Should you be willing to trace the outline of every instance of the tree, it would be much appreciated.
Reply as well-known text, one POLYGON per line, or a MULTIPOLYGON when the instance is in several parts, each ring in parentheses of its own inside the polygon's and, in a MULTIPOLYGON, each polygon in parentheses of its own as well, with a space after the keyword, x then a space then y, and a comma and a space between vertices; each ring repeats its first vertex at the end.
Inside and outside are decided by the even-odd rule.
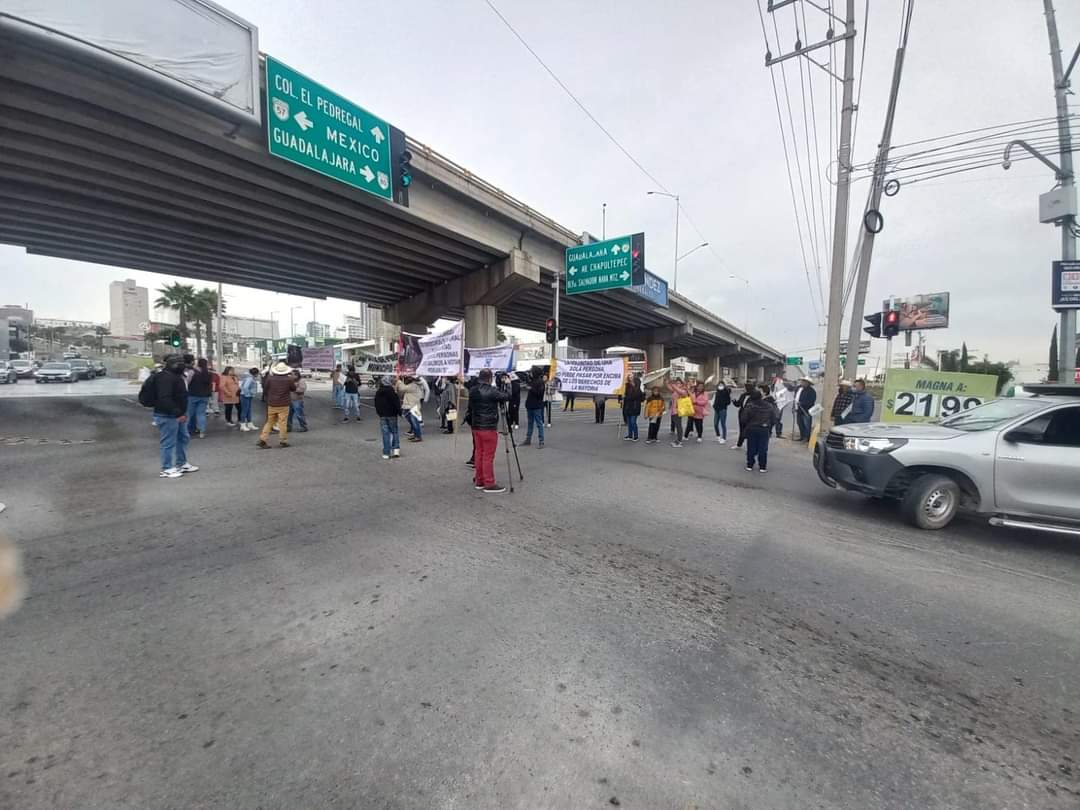
POLYGON ((103 337, 110 334, 110 328, 106 326, 95 326, 94 330, 98 352, 101 353, 103 346, 103 337))
POLYGON ((955 372, 959 370, 959 364, 960 352, 954 349, 940 352, 939 370, 945 372, 955 372))
POLYGON ((121 354, 125 353, 130 349, 129 344, 125 343, 121 343, 117 348, 121 354))
POLYGON ((208 288, 204 288, 195 292, 190 313, 196 327, 196 338, 199 346, 198 355, 203 356, 201 344, 201 327, 205 324, 207 349, 208 353, 212 355, 213 339, 213 323, 217 313, 218 299, 216 291, 208 288))
POLYGON ((965 342, 962 342, 961 352, 959 362, 959 371, 964 372, 968 372, 969 362, 968 350, 965 342))
POLYGON ((997 377, 997 392, 1000 393, 1003 388, 1013 377, 1011 369, 1006 363, 998 362, 991 362, 988 356, 984 355, 982 361, 972 364, 971 369, 973 373, 992 375, 997 377))
POLYGON ((499 344, 503 344, 507 341, 507 337, 505 333, 501 327, 497 326, 496 329, 496 339, 499 344))
POLYGON ((188 333, 187 323, 193 306, 196 293, 193 285, 186 285, 174 282, 164 287, 159 289, 160 296, 155 300, 155 307, 176 309, 178 313, 178 330, 184 342, 182 347, 187 348, 186 340, 188 333))
POLYGON ((1059 378, 1058 341, 1058 336, 1057 325, 1055 325, 1053 331, 1049 349, 1049 359, 1048 382, 1057 382, 1059 378))

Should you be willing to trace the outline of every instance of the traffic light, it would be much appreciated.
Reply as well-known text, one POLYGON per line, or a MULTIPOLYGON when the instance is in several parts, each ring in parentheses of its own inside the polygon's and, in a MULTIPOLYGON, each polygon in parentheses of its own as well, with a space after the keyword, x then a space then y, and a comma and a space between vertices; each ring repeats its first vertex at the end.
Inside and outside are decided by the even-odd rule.
POLYGON ((644 233, 638 233, 631 236, 631 264, 632 284, 638 286, 645 284, 645 264, 644 233))
POLYGON ((558 343, 557 324, 554 318, 550 318, 546 320, 545 329, 546 342, 550 344, 558 343))
POLYGON ((169 340, 169 345, 174 348, 180 348, 182 345, 182 339, 179 331, 173 330, 170 335, 169 340))
POLYGON ((877 312, 863 317, 870 325, 862 330, 873 338, 878 338, 882 337, 882 326, 883 312, 877 312))
POLYGON ((408 188, 411 184, 412 180, 411 169, 411 162, 412 156, 411 152, 406 149, 400 155, 398 167, 398 177, 399 183, 402 188, 408 188))
POLYGON ((899 333, 900 315, 898 311, 890 310, 884 314, 882 332, 884 337, 889 338, 895 337, 899 333))

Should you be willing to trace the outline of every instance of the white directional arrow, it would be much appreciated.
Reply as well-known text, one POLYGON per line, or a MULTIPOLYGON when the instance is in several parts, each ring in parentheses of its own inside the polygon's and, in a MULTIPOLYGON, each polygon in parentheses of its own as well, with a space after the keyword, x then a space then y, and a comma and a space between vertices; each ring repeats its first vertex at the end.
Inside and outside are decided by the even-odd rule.
POLYGON ((369 166, 365 165, 359 173, 363 176, 368 183, 371 183, 375 177, 375 174, 369 166))
POLYGON ((612 246, 611 251, 612 253, 617 254, 621 251, 620 245, 616 244, 616 245, 612 246))
POLYGON ((301 129, 305 131, 315 126, 314 122, 309 119, 305 111, 301 111, 294 116, 294 119, 301 129))
POLYGON ((623 281, 625 281, 630 278, 630 274, 628 272, 624 271, 623 272, 620 277, 623 281))
POLYGON ((385 137, 380 128, 376 126, 371 128, 370 133, 377 143, 381 144, 385 138, 385 137))
POLYGON ((571 276, 577 275, 576 274, 577 270, 575 267, 571 266, 568 271, 571 276))

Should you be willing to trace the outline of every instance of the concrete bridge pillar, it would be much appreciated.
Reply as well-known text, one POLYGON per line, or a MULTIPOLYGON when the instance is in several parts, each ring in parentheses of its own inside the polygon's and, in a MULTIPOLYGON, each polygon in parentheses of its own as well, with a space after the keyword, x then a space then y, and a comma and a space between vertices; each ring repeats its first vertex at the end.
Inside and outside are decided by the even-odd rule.
POLYGON ((755 379, 759 382, 764 382, 766 378, 765 370, 765 366, 766 365, 762 364, 757 366, 754 373, 755 375, 755 379))
POLYGON ((665 367, 665 348, 663 343, 654 343, 646 345, 645 349, 648 371, 654 371, 665 367))
POLYGON ((465 314, 464 339, 466 347, 479 348, 497 345, 497 325, 498 309, 495 305, 478 304, 464 306, 465 314))
POLYGON ((741 385, 749 380, 748 373, 748 363, 741 360, 737 362, 736 369, 736 375, 741 385))

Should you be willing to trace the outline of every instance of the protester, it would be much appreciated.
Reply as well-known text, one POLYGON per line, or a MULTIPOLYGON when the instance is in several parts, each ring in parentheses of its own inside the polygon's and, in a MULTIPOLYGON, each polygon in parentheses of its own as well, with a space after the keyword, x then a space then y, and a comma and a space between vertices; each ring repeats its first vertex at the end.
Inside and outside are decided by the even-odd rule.
POLYGON ((212 392, 212 381, 206 358, 198 358, 197 367, 188 378, 187 420, 190 432, 192 430, 201 438, 205 438, 207 408, 212 392))
POLYGON ((693 405, 693 415, 688 418, 684 438, 689 438, 692 432, 696 430, 698 443, 703 442, 703 433, 704 415, 708 408, 709 400, 703 384, 698 382, 689 394, 693 405))
POLYGON ((401 411, 401 400, 385 376, 380 381, 374 397, 374 406, 380 421, 380 429, 382 441, 382 459, 400 458, 399 418, 401 411))
POLYGON ((746 439, 742 426, 743 420, 741 415, 743 408, 750 402, 750 394, 756 389, 752 382, 748 381, 744 384, 743 391, 736 400, 735 404, 739 412, 739 424, 740 426, 739 437, 736 444, 732 445, 733 450, 741 449, 746 439))
POLYGON ((872 421, 875 404, 873 398, 866 390, 865 380, 855 380, 850 414, 844 420, 842 424, 867 423, 872 421))
POLYGON ((220 415, 223 403, 223 396, 220 387, 220 375, 212 368, 209 369, 211 380, 211 389, 212 395, 208 402, 207 413, 215 415, 220 415))
MULTIPOLYGON (((421 376, 414 379, 420 391, 420 404, 422 410, 422 405, 428 401, 431 394, 431 389, 425 377, 421 376)), ((422 414, 419 419, 422 423, 422 414)))
POLYGON ((658 435, 666 408, 666 404, 659 387, 653 387, 649 396, 645 403, 645 416, 649 423, 646 444, 656 444, 658 440, 658 435))
POLYGON ((834 425, 841 425, 849 414, 854 397, 850 380, 842 379, 839 383, 838 392, 834 401, 831 413, 831 418, 834 425))
POLYGON ((335 409, 342 409, 344 400, 343 372, 341 364, 337 364, 331 375, 333 403, 335 409))
POLYGON ((251 367, 247 376, 240 382, 240 429, 246 432, 256 429, 252 423, 252 406, 254 398, 259 392, 260 384, 258 368, 251 367))
POLYGON ((518 429, 520 424, 521 390, 521 381, 516 373, 511 375, 510 386, 510 398, 507 409, 507 420, 511 429, 518 429))
POLYGON ((456 376, 446 379, 440 394, 440 415, 445 426, 444 432, 449 435, 454 433, 459 395, 459 389, 456 376))
POLYGON ((811 378, 803 377, 794 393, 794 407, 799 433, 799 441, 803 443, 809 442, 812 430, 812 416, 809 410, 816 404, 817 394, 811 378))
POLYGON ((562 392, 563 400, 563 407, 562 409, 564 412, 568 410, 572 412, 575 410, 576 396, 576 392, 562 392))
POLYGON ((714 430, 718 443, 726 442, 727 435, 726 426, 728 409, 731 404, 731 391, 722 379, 718 384, 713 398, 714 430))
POLYGON ((605 415, 607 396, 603 394, 593 394, 594 410, 594 420, 595 424, 603 424, 605 415))
POLYGON ((169 355, 165 360, 165 367, 147 382, 154 384, 154 420, 159 430, 160 442, 160 478, 179 478, 185 473, 196 472, 199 468, 187 462, 186 450, 189 442, 188 422, 189 394, 183 378, 185 367, 182 358, 177 355, 169 355))
POLYGON ((343 406, 344 414, 342 422, 348 422, 350 419, 350 413, 355 421, 360 421, 359 410, 359 398, 360 380, 359 376, 356 372, 354 366, 350 365, 343 381, 343 406))
MULTIPOLYGON (((479 385, 479 380, 474 376, 467 379, 463 384, 467 396, 471 398, 473 392, 479 385)), ((467 466, 475 468, 476 448, 475 435, 472 438, 472 452, 469 459, 465 462, 467 466)), ((471 413, 467 405, 463 423, 471 426, 471 413)))
POLYGON ((557 401, 556 397, 561 398, 561 380, 556 376, 548 379, 545 386, 544 401, 547 428, 552 426, 552 403, 557 401))
POLYGON ((195 358, 193 354, 185 353, 183 356, 183 375, 185 386, 188 386, 192 377, 195 372, 195 358))
POLYGON ((760 473, 766 473, 768 462, 768 446, 773 426, 780 417, 775 404, 766 400, 761 390, 750 390, 745 406, 740 411, 740 438, 745 436, 747 441, 746 462, 746 471, 753 471, 755 460, 760 473))
POLYGON ((274 426, 279 429, 279 447, 289 447, 288 438, 288 416, 291 404, 291 395, 296 387, 292 369, 283 361, 277 361, 271 368, 268 374, 263 377, 262 384, 267 406, 267 417, 256 446, 263 449, 269 448, 267 441, 274 426))
POLYGON ((693 403, 689 396, 689 390, 685 382, 678 379, 666 378, 665 384, 670 393, 671 411, 671 427, 674 434, 671 446, 675 448, 681 448, 683 436, 683 419, 693 415, 693 403))
MULTIPOLYGON (((776 399, 773 393, 773 389, 767 384, 759 384, 758 389, 761 391, 763 400, 777 406, 778 414, 780 411, 776 399)), ((777 438, 781 438, 782 427, 781 426, 782 418, 778 418, 774 426, 777 438)))
POLYGON ((509 392, 500 390, 492 385, 492 372, 488 369, 484 369, 479 372, 479 384, 470 392, 469 406, 476 456, 474 484, 476 489, 489 493, 505 493, 506 487, 497 486, 494 471, 494 458, 498 440, 499 404, 509 402, 509 392))
POLYGON ((406 376, 397 382, 395 389, 401 399, 404 414, 410 426, 410 430, 407 434, 409 441, 415 443, 422 442, 423 438, 421 405, 422 399, 422 389, 415 378, 411 376, 406 376))
POLYGON ((304 408, 304 401, 307 385, 303 379, 299 370, 294 370, 292 374, 295 386, 291 394, 291 400, 287 420, 287 427, 289 431, 293 430, 294 418, 299 426, 296 432, 307 432, 308 428, 304 408))
POLYGON ((545 409, 550 415, 550 400, 547 399, 551 383, 545 383, 544 374, 540 369, 534 367, 527 389, 526 405, 527 427, 526 438, 521 446, 531 446, 534 425, 538 433, 538 448, 544 448, 544 421, 545 409))
POLYGON ((220 376, 219 385, 219 391, 227 425, 241 427, 242 425, 240 410, 240 383, 235 374, 235 368, 227 365, 220 376), (234 412, 236 413, 236 421, 232 420, 234 412))
POLYGON ((639 440, 638 419, 641 414, 643 395, 639 378, 634 373, 627 376, 622 395, 622 414, 626 423, 627 431, 624 440, 635 442, 639 440))

